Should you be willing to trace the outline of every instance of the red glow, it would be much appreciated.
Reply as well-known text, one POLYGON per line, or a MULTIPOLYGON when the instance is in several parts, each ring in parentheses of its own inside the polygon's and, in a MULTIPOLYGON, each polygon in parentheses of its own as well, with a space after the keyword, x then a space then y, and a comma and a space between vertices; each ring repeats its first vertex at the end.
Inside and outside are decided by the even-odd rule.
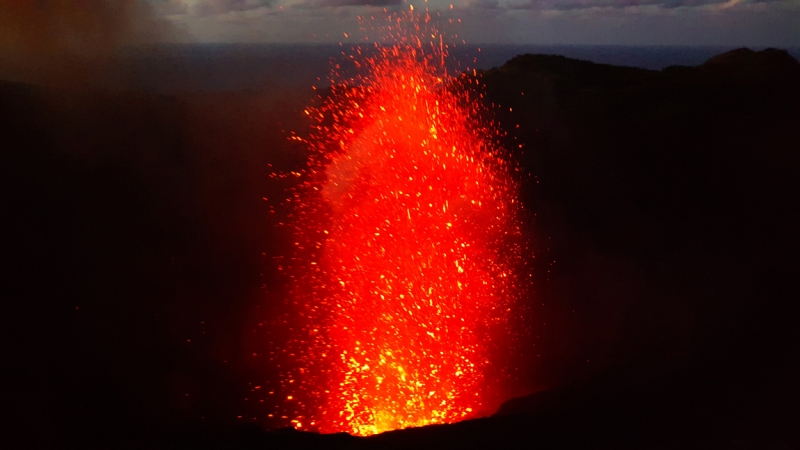
POLYGON ((334 85, 333 92, 320 106, 306 110, 315 125, 308 143, 313 155, 303 183, 293 194, 296 252, 288 269, 292 277, 292 298, 298 307, 290 321, 298 324, 288 345, 293 367, 283 370, 287 415, 295 428, 366 435, 407 427, 458 421, 497 405, 503 369, 496 364, 496 353, 510 342, 509 317, 520 294, 517 272, 521 256, 521 237, 516 183, 494 140, 498 134, 477 119, 482 109, 460 81, 446 75, 442 65, 447 54, 440 35, 423 26, 430 18, 403 14, 390 16, 394 30, 411 30, 410 35, 396 34, 400 43, 377 47, 377 55, 357 60, 363 72, 349 85, 334 85))

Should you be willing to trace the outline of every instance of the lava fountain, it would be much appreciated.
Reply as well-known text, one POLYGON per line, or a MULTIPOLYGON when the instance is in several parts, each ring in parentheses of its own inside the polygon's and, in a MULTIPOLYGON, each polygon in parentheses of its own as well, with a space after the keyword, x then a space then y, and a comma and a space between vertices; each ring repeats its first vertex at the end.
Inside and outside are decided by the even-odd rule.
POLYGON ((332 93, 304 112, 313 120, 312 133, 306 141, 312 152, 306 173, 296 173, 302 183, 290 195, 295 251, 285 269, 290 275, 292 312, 285 317, 291 328, 291 339, 282 352, 291 356, 281 371, 284 412, 295 428, 366 435, 408 427, 455 422, 483 412, 502 401, 500 387, 509 375, 501 355, 512 350, 516 337, 509 320, 522 293, 521 258, 524 246, 514 169, 497 143, 499 132, 480 118, 484 109, 468 85, 478 82, 470 76, 449 77, 443 64, 448 52, 440 34, 430 33, 429 16, 411 13, 390 15, 389 29, 397 30, 394 44, 373 46, 369 57, 357 46, 353 60, 359 71, 347 83, 332 83, 332 93))

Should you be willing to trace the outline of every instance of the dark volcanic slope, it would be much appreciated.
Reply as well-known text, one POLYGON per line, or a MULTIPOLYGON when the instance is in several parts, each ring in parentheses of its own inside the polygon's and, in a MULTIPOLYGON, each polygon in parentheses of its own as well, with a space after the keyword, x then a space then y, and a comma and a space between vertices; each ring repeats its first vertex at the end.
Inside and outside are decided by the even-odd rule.
POLYGON ((599 65, 555 56, 524 55, 484 74, 489 100, 500 105, 500 121, 521 126, 508 142, 525 142, 525 152, 516 156, 540 181, 525 200, 537 214, 538 238, 551 237, 539 250, 557 262, 540 292, 547 327, 542 327, 541 385, 562 387, 507 403, 500 414, 535 413, 539 418, 563 415, 578 424, 598 424, 622 440, 627 433, 651 447, 668 436, 697 445, 706 440, 755 448, 779 442, 800 442, 793 430, 800 417, 792 406, 800 397, 796 380, 800 374, 797 289, 800 212, 800 64, 784 51, 771 49, 759 52, 742 49, 716 56, 699 67, 671 67, 659 72, 599 65))
POLYGON ((540 240, 550 236, 546 261, 556 260, 550 282, 544 284, 545 317, 557 327, 548 331, 550 341, 543 344, 544 385, 560 384, 567 379, 621 366, 636 358, 663 358, 669 367, 686 364, 713 367, 711 358, 744 353, 754 345, 760 353, 773 346, 764 340, 784 341, 795 306, 791 281, 796 270, 798 182, 800 166, 800 64, 783 51, 767 50, 758 53, 743 49, 719 55, 698 68, 673 67, 657 72, 600 65, 552 56, 520 56, 483 76, 489 100, 501 105, 499 117, 505 125, 521 124, 508 143, 524 142, 524 154, 518 151, 517 158, 540 182, 526 192, 526 202, 537 214, 540 240), (592 361, 582 369, 568 366, 592 361))
POLYGON ((533 216, 537 255, 533 361, 519 361, 537 393, 507 402, 496 416, 457 424, 391 432, 366 439, 280 431, 267 434, 255 426, 234 426, 248 382, 265 376, 249 358, 253 310, 266 267, 255 252, 280 253, 280 236, 270 235, 271 223, 260 199, 280 192, 268 179, 269 164, 289 169, 303 160, 289 158, 276 122, 286 116, 287 105, 242 93, 178 98, 137 94, 72 94, 16 84, 0 84, 3 251, 14 263, 2 310, 2 443, 54 446, 66 443, 101 447, 290 448, 797 448, 800 365, 798 293, 800 237, 800 64, 782 50, 741 50, 720 55, 697 67, 671 67, 659 72, 595 64, 556 56, 523 55, 483 74, 487 103, 498 105, 496 116, 509 132, 507 144, 530 178, 523 181, 524 202, 533 216))
MULTIPOLYGON (((538 214, 539 238, 552 237, 551 256, 556 262, 552 284, 577 307, 576 314, 588 314, 587 321, 597 322, 596 313, 607 320, 606 330, 579 329, 588 340, 581 348, 604 345, 590 342, 599 337, 609 339, 622 328, 632 333, 621 342, 645 341, 647 333, 663 333, 674 353, 699 350, 696 346, 727 338, 720 333, 745 331, 735 320, 750 320, 753 313, 767 312, 770 304, 785 304, 762 291, 772 284, 761 277, 781 277, 789 267, 797 215, 798 119, 800 112, 800 64, 783 51, 769 50, 757 53, 745 49, 719 55, 700 67, 671 67, 659 72, 599 65, 555 56, 531 55, 517 57, 502 67, 484 74, 488 100, 499 105, 499 118, 512 131, 509 148, 518 140, 526 147, 515 156, 540 182, 532 189, 526 189, 527 203, 538 214), (628 311, 636 303, 650 310, 628 311), (643 325, 626 322, 626 315, 643 325), (703 337, 685 333, 708 333, 703 337), (751 283, 766 283, 761 289, 751 283)), ((587 353, 583 359, 596 359, 602 355, 587 353)), ((782 284, 768 289, 782 290, 782 284)))
POLYGON ((66 447, 91 441, 98 445, 160 438, 195 424, 214 429, 236 423, 251 381, 264 379, 261 360, 246 357, 255 351, 251 328, 262 318, 256 305, 264 305, 263 284, 269 283, 267 264, 279 245, 264 197, 280 196, 284 187, 270 180, 272 170, 290 170, 305 159, 296 148, 293 157, 275 114, 292 115, 274 93, 198 94, 188 99, 131 92, 73 92, 0 81, 0 246, 6 263, 0 306, 0 405, 0 448, 66 447))

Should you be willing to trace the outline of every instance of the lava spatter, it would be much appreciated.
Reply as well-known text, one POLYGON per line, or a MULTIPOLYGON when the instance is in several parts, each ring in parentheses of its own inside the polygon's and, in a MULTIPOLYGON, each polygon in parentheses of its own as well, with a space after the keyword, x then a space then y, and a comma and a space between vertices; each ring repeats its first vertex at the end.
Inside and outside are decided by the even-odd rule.
POLYGON ((509 347, 509 319, 521 294, 519 268, 523 244, 517 188, 504 153, 496 144, 497 131, 481 122, 481 104, 457 77, 447 76, 443 63, 447 51, 440 34, 430 31, 428 16, 406 13, 389 16, 397 42, 373 46, 369 55, 354 58, 359 73, 347 83, 333 84, 332 91, 317 107, 306 109, 314 130, 306 140, 312 155, 301 185, 291 195, 296 250, 286 268, 291 278, 291 301, 296 307, 286 320, 292 324, 288 367, 282 368, 286 416, 296 428, 367 435, 395 429, 462 420, 497 404, 502 370, 495 355, 509 347))

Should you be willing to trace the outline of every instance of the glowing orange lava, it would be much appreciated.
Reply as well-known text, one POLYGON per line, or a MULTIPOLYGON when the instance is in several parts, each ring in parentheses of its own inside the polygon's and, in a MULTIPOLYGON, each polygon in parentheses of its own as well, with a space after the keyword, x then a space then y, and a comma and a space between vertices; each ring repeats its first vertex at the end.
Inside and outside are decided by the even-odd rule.
POLYGON ((376 46, 371 57, 354 58, 361 71, 350 82, 336 85, 320 106, 306 110, 315 125, 308 141, 313 155, 303 184, 293 193, 296 252, 287 268, 292 278, 292 298, 297 307, 290 349, 292 364, 283 370, 287 416, 296 428, 366 435, 413 426, 460 421, 501 402, 499 385, 504 376, 495 356, 510 346, 509 317, 520 294, 518 270, 522 249, 517 188, 503 154, 494 142, 498 132, 480 123, 481 104, 464 88, 470 78, 446 77, 443 62, 447 52, 440 35, 426 33, 427 16, 391 15, 393 27, 412 30, 411 36, 401 35, 396 44, 376 46))

